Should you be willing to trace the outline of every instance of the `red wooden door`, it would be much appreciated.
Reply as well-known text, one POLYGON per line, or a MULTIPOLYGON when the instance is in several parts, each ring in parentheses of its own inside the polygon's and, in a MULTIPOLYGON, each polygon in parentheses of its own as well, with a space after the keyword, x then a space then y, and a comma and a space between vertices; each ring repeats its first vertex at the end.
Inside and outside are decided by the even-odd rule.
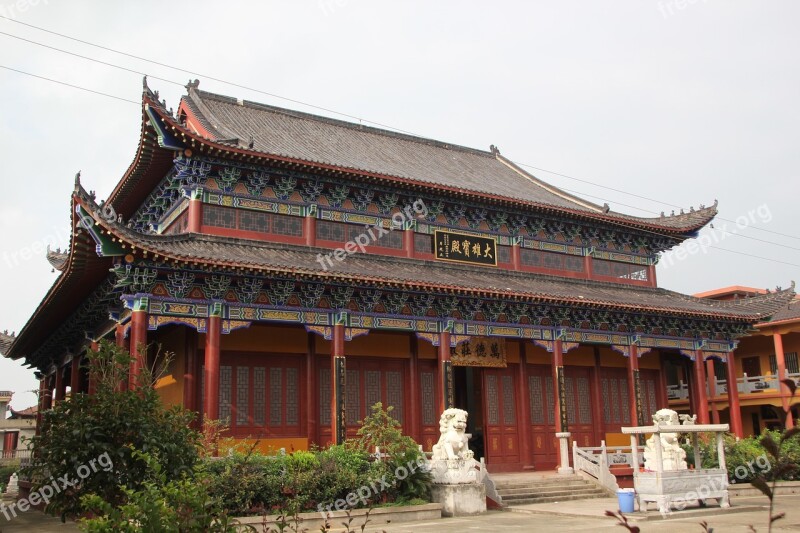
POLYGON ((594 446, 600 444, 595 442, 591 404, 590 375, 590 367, 565 366, 565 394, 568 430, 574 443, 582 447, 594 446))
POLYGON ((630 404, 627 373, 627 369, 623 368, 603 368, 601 371, 601 383, 602 389, 601 394, 603 406, 603 414, 605 430, 610 433, 619 433, 621 427, 635 425, 631 423, 630 414, 630 404))
POLYGON ((518 444, 517 418, 516 413, 514 373, 510 368, 504 369, 484 369, 483 384, 485 403, 485 451, 487 463, 497 471, 498 467, 502 470, 512 470, 520 466, 520 454, 518 444))
POLYGON ((532 435, 532 449, 534 466, 536 470, 548 470, 554 468, 557 463, 557 441, 555 437, 554 393, 552 373, 552 367, 548 365, 534 365, 528 364, 528 382, 532 435))

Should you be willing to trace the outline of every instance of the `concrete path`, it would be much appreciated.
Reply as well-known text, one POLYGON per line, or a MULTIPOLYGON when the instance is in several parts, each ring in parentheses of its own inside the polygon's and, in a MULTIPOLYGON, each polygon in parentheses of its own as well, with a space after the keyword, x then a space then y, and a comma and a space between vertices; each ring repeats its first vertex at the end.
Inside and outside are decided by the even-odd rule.
MULTIPOLYGON (((506 531, 515 532, 554 531, 563 532, 626 531, 616 524, 616 520, 604 516, 605 510, 617 510, 617 498, 525 505, 510 511, 492 511, 480 516, 464 518, 447 518, 436 520, 403 523, 382 528, 388 533, 430 533, 495 532, 506 531)), ((703 509, 690 509, 673 513, 664 519, 655 511, 644 514, 635 513, 630 516, 630 520, 640 527, 643 533, 654 532, 675 533, 690 532, 701 533, 700 521, 705 521, 718 533, 729 533, 748 532, 751 524, 760 532, 767 531, 766 497, 754 497, 740 497, 732 499, 732 508, 726 511, 712 505, 703 509)), ((71 523, 61 524, 60 520, 35 511, 20 514, 9 522, 0 515, 0 533, 30 532, 35 533, 65 533, 78 531, 77 525, 71 523)), ((800 531, 800 495, 778 496, 777 509, 787 513, 787 518, 776 522, 773 528, 775 532, 800 531)), ((332 533, 342 531, 341 525, 333 524, 332 533)), ((380 530, 368 526, 364 532, 373 533, 380 530)), ((361 523, 355 523, 353 528, 359 532, 361 523)))

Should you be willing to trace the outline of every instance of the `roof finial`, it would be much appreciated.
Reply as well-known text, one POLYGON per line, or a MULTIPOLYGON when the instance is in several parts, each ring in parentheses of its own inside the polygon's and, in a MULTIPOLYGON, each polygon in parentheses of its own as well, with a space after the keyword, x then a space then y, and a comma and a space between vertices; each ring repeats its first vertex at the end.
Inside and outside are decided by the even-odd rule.
POLYGON ((610 211, 610 207, 608 203, 604 203, 603 206, 603 213, 607 213, 610 211))
POLYGON ((145 75, 144 74, 142 84, 143 82, 143 88, 145 91, 149 90, 147 83, 147 75, 145 75))
POLYGON ((492 144, 490 146, 490 152, 495 155, 500 155, 500 151, 498 147, 496 145, 492 144))
POLYGON ((250 136, 248 146, 249 149, 253 149, 254 147, 254 138, 251 134, 250 136))
POLYGON ((76 173, 75 177, 75 181, 74 183, 76 187, 80 186, 80 182, 81 172, 80 170, 76 173))
POLYGON ((189 80, 186 86, 185 87, 188 91, 192 89, 198 89, 199 85, 199 80, 197 79, 193 79, 195 80, 189 80))

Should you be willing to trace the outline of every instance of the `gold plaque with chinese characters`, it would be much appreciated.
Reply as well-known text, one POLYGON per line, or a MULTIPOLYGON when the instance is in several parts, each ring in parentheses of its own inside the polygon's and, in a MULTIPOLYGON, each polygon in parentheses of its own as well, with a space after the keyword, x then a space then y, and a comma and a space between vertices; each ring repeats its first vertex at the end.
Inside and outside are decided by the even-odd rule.
POLYGON ((470 339, 450 349, 450 355, 453 366, 493 367, 499 367, 503 368, 507 366, 505 339, 501 337, 470 337, 470 339))
POLYGON ((497 266, 497 242, 494 238, 465 234, 447 231, 435 230, 434 235, 435 259, 440 260, 488 266, 497 266))

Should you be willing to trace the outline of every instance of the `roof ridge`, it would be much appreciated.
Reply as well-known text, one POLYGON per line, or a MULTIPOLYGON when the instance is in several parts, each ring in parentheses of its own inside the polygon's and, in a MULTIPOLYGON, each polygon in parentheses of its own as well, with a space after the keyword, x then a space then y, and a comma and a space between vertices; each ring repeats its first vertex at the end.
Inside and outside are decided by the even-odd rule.
POLYGON ((358 131, 385 136, 431 146, 461 151, 493 159, 494 155, 491 151, 482 150, 458 144, 450 143, 427 137, 360 124, 344 120, 267 104, 250 100, 246 100, 201 90, 195 87, 189 87, 189 94, 194 93, 201 98, 207 97, 226 104, 239 106, 280 114, 298 119, 314 121, 358 131))

